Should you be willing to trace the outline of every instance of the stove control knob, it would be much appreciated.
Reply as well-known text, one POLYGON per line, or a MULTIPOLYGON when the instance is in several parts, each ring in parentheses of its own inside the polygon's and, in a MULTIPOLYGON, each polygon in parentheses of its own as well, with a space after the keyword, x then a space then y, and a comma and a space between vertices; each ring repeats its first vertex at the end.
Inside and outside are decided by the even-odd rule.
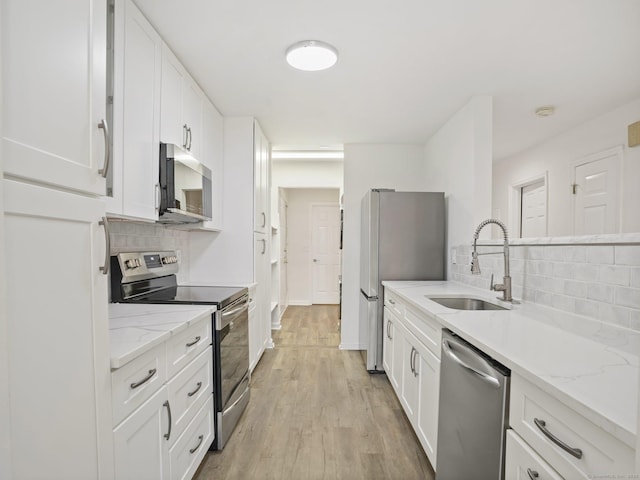
POLYGON ((140 267, 142 264, 141 265, 141 260, 138 258, 136 258, 135 261, 135 265, 136 267, 140 267))
POLYGON ((135 259, 129 259, 125 261, 125 266, 127 269, 131 269, 136 268, 135 261, 135 259))

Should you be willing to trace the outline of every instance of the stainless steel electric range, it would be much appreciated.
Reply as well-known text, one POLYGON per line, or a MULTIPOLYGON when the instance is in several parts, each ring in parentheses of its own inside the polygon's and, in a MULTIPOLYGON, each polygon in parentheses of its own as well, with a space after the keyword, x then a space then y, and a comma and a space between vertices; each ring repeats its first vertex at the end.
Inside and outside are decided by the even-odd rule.
POLYGON ((192 304, 216 305, 217 309, 212 318, 213 341, 214 387, 216 434, 215 439, 210 449, 222 450, 250 399, 249 379, 248 312, 248 289, 243 287, 201 286, 178 285, 176 275, 179 270, 178 256, 172 251, 122 253, 111 257, 111 294, 113 303, 192 304))

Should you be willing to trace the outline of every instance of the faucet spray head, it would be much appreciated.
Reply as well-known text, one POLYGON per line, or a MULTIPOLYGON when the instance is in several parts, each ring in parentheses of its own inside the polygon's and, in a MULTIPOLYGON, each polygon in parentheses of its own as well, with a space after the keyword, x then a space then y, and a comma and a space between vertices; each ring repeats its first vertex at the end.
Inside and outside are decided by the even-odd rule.
POLYGON ((471 268, 471 272, 473 275, 477 275, 481 274, 481 270, 479 265, 479 261, 477 253, 474 251, 472 255, 471 268))

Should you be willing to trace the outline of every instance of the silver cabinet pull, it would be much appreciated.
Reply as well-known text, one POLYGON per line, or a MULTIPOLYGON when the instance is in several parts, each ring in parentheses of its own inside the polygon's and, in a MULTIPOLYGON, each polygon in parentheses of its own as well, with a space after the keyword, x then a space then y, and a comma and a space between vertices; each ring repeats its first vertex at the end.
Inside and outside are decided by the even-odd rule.
POLYGON ((157 370, 155 368, 148 371, 148 375, 140 381, 136 382, 130 384, 130 388, 133 389, 137 388, 146 383, 155 375, 157 370))
POLYGON ((188 132, 188 129, 187 124, 184 124, 183 127, 183 141, 182 145, 185 149, 187 145, 188 132))
POLYGON ((202 436, 204 435, 199 435, 198 440, 199 438, 198 444, 193 448, 189 450, 190 454, 192 454, 196 452, 198 450, 202 443, 204 437, 202 436))
POLYGON ((539 476, 538 472, 533 470, 529 468, 527 468, 527 473, 530 479, 532 480, 536 480, 539 476))
POLYGON ((582 450, 578 448, 571 447, 550 432, 546 427, 546 422, 537 418, 534 418, 534 423, 542 433, 554 443, 573 456, 578 459, 581 459, 583 454, 582 450))
POLYGON ((464 346, 446 339, 443 339, 442 344, 443 350, 454 362, 478 376, 479 378, 497 388, 501 387, 500 386, 500 382, 495 378, 469 365, 461 360, 453 351, 450 344, 454 344, 460 348, 464 348, 464 346))
POLYGON ((261 212, 262 218, 263 219, 262 223, 262 227, 265 227, 266 225, 266 216, 265 212, 261 212))
POLYGON ((98 124, 98 128, 102 129, 104 138, 105 148, 105 156, 103 166, 104 167, 97 172, 104 178, 108 177, 107 176, 110 164, 109 134, 108 124, 105 119, 102 119, 100 123, 98 124))
POLYGON ((391 329, 392 323, 389 319, 387 322, 387 336, 391 341, 393 338, 391 334, 391 329))
POLYGON ((160 199, 161 193, 160 184, 156 182, 155 189, 155 209, 156 213, 159 213, 161 198, 160 199))
POLYGON ((261 240, 263 247, 261 253, 261 254, 265 254, 266 250, 266 241, 265 239, 261 239, 261 240))
POLYGON ((192 142, 192 131, 191 127, 189 127, 187 128, 188 138, 188 146, 186 147, 189 152, 191 150, 192 142))
POLYGON ((186 344, 186 347, 191 347, 198 343, 200 341, 201 337, 202 336, 196 336, 194 340, 195 341, 190 342, 186 344))
POLYGON ((165 439, 169 441, 171 433, 172 427, 172 417, 170 404, 168 400, 163 403, 163 407, 166 407, 168 412, 168 418, 169 424, 168 431, 164 436, 165 439))
POLYGON ((110 241, 109 226, 108 222, 107 217, 102 217, 102 221, 99 221, 99 225, 104 227, 105 237, 105 258, 104 265, 98 268, 101 272, 105 275, 109 275, 110 257, 110 241))
POLYGON ((187 395, 188 397, 192 397, 194 395, 200 390, 202 386, 202 382, 197 382, 197 386, 196 389, 191 392, 188 392, 187 395))

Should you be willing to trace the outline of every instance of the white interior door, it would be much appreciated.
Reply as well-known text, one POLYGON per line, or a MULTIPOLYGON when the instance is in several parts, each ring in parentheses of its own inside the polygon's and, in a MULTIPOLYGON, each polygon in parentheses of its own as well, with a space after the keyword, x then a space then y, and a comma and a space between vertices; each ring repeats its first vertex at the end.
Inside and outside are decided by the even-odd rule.
POLYGON ((330 205, 312 205, 312 284, 313 288, 312 299, 312 304, 339 304, 339 297, 338 279, 340 274, 339 251, 340 219, 339 204, 330 205))
POLYGON ((521 192, 521 237, 543 237, 547 236, 547 221, 546 214, 547 210, 546 199, 546 187, 544 178, 534 183, 522 187, 521 192))
POLYGON ((619 184, 619 168, 621 157, 621 149, 617 148, 588 157, 574 164, 574 183, 573 187, 574 201, 574 235, 617 233, 619 228, 619 204, 618 200, 619 184))

